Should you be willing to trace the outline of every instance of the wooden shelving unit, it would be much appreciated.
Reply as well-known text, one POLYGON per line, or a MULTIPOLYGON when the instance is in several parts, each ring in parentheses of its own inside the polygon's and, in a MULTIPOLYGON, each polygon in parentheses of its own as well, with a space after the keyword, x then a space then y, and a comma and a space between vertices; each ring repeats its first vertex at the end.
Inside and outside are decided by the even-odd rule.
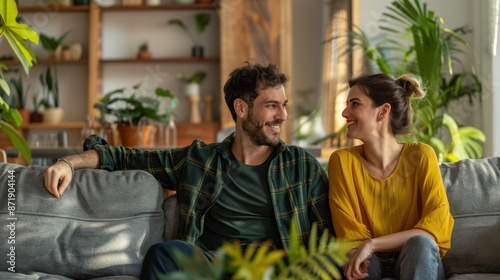
POLYGON ((205 57, 201 58, 191 57, 161 57, 157 58, 153 57, 152 59, 145 59, 127 58, 101 59, 100 62, 103 63, 200 63, 204 62, 209 63, 216 63, 220 62, 220 57, 205 57))
POLYGON ((79 5, 64 7, 66 6, 50 5, 44 5, 42 6, 18 6, 18 12, 21 13, 42 12, 88 12, 89 10, 89 6, 87 5, 79 5))
POLYGON ((25 124, 20 127, 23 129, 83 129, 87 123, 83 122, 71 122, 51 123, 46 123, 43 122, 39 123, 31 123, 25 124))

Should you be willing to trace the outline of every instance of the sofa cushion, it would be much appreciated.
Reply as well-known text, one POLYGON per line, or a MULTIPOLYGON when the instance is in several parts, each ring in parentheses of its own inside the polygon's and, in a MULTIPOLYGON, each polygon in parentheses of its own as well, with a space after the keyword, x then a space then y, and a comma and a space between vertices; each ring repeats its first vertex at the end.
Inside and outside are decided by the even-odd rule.
POLYGON ((109 172, 102 170, 89 169, 77 170, 69 187, 59 199, 54 197, 45 189, 43 173, 47 167, 35 166, 23 166, 12 164, 0 164, 0 214, 0 236, 14 236, 15 245, 0 241, 0 270, 7 271, 12 267, 8 262, 14 259, 15 271, 23 273, 37 272, 61 275, 69 278, 86 279, 115 275, 139 276, 143 258, 149 246, 162 241, 164 226, 164 217, 162 209, 163 195, 162 189, 154 177, 144 171, 123 171, 109 172), (10 201, 15 203, 15 210, 8 208, 7 200, 9 195, 14 199, 10 201), (16 177, 9 189, 9 173, 16 177), (10 228, 6 223, 14 225, 10 228), (9 246, 15 246, 14 251, 9 246))
POLYGON ((500 157, 473 160, 467 159, 452 163, 441 163, 440 168, 450 205, 450 210, 455 220, 451 243, 451 248, 443 259, 443 263, 447 277, 454 274, 477 273, 500 273, 500 255, 497 251, 500 247, 500 238, 498 238, 500 231, 500 157))

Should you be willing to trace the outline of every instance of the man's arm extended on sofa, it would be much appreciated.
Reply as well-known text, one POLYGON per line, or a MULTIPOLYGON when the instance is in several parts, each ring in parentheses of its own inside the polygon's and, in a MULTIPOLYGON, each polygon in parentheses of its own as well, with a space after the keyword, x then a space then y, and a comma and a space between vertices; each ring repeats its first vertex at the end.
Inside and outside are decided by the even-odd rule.
POLYGON ((56 197, 59 198, 64 192, 71 181, 73 174, 74 169, 89 168, 98 168, 99 162, 99 155, 97 151, 91 149, 79 154, 66 156, 59 160, 53 165, 47 168, 44 174, 45 182, 45 186, 48 191, 56 197))

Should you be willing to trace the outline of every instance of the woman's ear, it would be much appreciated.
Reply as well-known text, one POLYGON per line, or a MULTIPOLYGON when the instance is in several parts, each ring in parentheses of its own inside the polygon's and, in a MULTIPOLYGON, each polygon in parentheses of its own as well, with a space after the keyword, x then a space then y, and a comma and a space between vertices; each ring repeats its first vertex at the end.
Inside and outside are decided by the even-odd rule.
POLYGON ((247 114, 248 110, 248 105, 243 99, 239 98, 238 98, 234 100, 233 104, 237 117, 241 119, 245 118, 247 114))
POLYGON ((385 103, 380 106, 380 110, 378 115, 379 119, 381 119, 385 118, 389 116, 391 111, 391 105, 389 103, 385 103))

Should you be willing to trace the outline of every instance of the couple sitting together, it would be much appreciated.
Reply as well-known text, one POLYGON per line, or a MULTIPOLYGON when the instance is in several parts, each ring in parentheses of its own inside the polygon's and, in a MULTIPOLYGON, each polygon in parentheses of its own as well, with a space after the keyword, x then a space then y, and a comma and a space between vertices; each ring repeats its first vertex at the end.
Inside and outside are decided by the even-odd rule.
POLYGON ((273 64, 264 65, 248 62, 243 66, 233 70, 224 86, 225 100, 235 122, 235 132, 219 143, 206 144, 196 140, 190 146, 168 150, 152 151, 109 145, 104 140, 94 135, 85 140, 83 154, 65 156, 45 171, 46 189, 56 197, 60 197, 71 182, 74 168, 99 168, 111 171, 115 170, 136 169, 148 171, 167 188, 176 191, 180 212, 179 240, 171 240, 151 246, 143 262, 141 279, 158 279, 159 275, 181 270, 172 252, 178 250, 190 255, 200 249, 209 261, 223 242, 238 239, 242 244, 270 240, 275 248, 287 249, 291 219, 295 219, 302 242, 307 245, 312 225, 316 222, 320 234, 326 229, 338 238, 354 242, 355 246, 348 254, 348 259, 343 268, 344 279, 380 279, 385 276, 400 279, 445 279, 441 259, 450 248, 450 242, 454 221, 451 215, 436 156, 431 147, 420 143, 399 143, 396 137, 409 132, 412 122, 411 99, 425 96, 417 77, 404 75, 396 79, 383 74, 363 75, 349 80, 350 89, 342 116, 347 120, 347 137, 361 140, 362 145, 335 151, 330 157, 327 171, 322 167, 314 156, 302 148, 285 144, 280 138, 281 128, 287 118, 287 98, 283 87, 289 78, 273 64))

